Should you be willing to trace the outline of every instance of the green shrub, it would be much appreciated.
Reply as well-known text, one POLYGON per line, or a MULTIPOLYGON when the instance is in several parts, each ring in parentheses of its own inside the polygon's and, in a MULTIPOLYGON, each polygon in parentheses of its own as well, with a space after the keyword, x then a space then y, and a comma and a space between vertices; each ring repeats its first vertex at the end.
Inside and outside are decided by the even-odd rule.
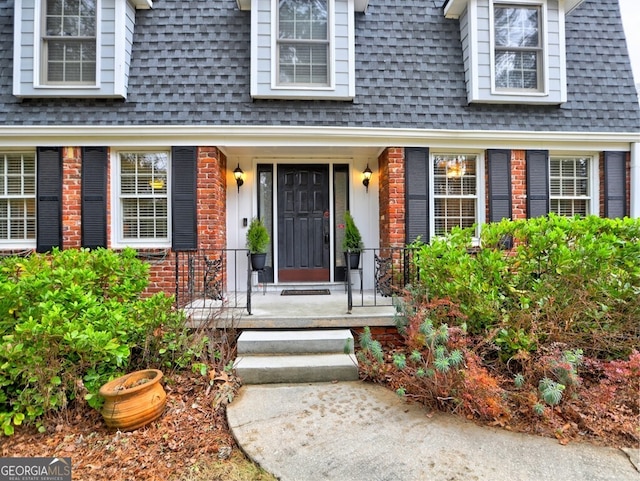
POLYGON ((55 251, 49 255, 35 254, 25 258, 11 257, 0 261, 0 424, 7 435, 13 434, 13 426, 26 422, 34 422, 42 427, 43 415, 67 407, 72 401, 86 398, 91 406, 98 407, 101 401, 96 395, 99 387, 107 381, 127 371, 145 367, 165 367, 186 364, 193 353, 185 349, 186 333, 183 316, 172 310, 173 299, 161 293, 145 298, 140 297, 148 283, 149 266, 136 258, 136 252, 128 249, 118 253, 103 249, 93 251, 81 250, 55 251))
MULTIPOLYGON (((415 267, 420 274, 419 286, 413 286, 413 291, 423 293, 429 303, 445 299, 461 312, 457 322, 465 322, 472 334, 493 334, 503 360, 535 351, 542 343, 561 342, 572 348, 583 348, 588 355, 603 358, 625 358, 640 341, 636 322, 640 315, 640 219, 569 218, 552 215, 546 217, 482 225, 481 249, 470 249, 475 229, 454 229, 450 235, 432 240, 430 244, 416 244, 415 267), (511 251, 501 249, 505 239, 513 239, 515 246, 511 251)), ((452 319, 448 316, 437 321, 452 323, 452 319)))

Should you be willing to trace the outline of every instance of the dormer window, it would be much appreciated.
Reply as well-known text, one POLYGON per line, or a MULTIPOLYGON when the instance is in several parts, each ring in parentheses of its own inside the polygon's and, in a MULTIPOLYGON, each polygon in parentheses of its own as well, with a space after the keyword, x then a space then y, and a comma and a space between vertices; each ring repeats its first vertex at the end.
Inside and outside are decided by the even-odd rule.
POLYGON ((468 103, 493 103, 557 105, 567 102, 565 32, 564 28, 565 16, 584 0, 446 0, 443 6, 445 17, 458 20, 462 47, 461 54, 464 64, 468 103))
POLYGON ((329 37, 328 0, 284 0, 278 3, 278 36, 277 40, 278 60, 278 85, 329 85, 329 60, 330 56, 329 37))
POLYGON ((494 84, 496 90, 505 90, 540 91, 543 83, 542 78, 543 54, 541 28, 541 11, 539 6, 521 6, 494 4, 494 63, 495 67, 494 84))
POLYGON ((136 10, 152 8, 152 0, 14 0, 14 30, 13 95, 22 98, 52 97, 57 98, 126 98, 133 45, 133 36, 135 28, 136 10))
POLYGON ((43 83, 48 84, 96 85, 96 0, 47 0, 45 4, 45 22, 42 38, 42 50, 44 59, 42 72, 43 83))
POLYGON ((369 0, 238 0, 238 7, 243 10, 251 10, 251 96, 255 99, 353 100, 355 96, 355 12, 365 12, 369 0))

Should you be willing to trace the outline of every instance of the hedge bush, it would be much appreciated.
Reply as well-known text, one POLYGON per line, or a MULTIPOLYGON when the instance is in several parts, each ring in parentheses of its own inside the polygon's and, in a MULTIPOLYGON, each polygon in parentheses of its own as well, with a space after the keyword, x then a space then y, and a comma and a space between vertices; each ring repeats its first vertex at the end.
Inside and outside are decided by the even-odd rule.
POLYGON ((24 258, 12 257, 0 260, 0 424, 5 435, 12 435, 15 425, 34 422, 42 429, 46 414, 66 407, 75 400, 86 399, 93 407, 99 407, 101 401, 97 395, 100 386, 109 380, 131 370, 149 367, 164 368, 188 363, 191 353, 186 347, 186 332, 183 315, 173 310, 173 298, 160 293, 147 297, 140 296, 148 285, 149 266, 136 258, 136 252, 130 248, 118 253, 105 249, 55 251, 50 254, 34 254, 24 258))
POLYGON ((547 217, 482 225, 479 250, 470 248, 475 229, 456 229, 446 237, 433 239, 430 244, 416 243, 414 261, 420 279, 411 291, 412 303, 433 302, 442 299, 450 301, 461 314, 454 320, 443 312, 441 322, 465 324, 470 333, 493 337, 504 361, 523 351, 534 351, 542 343, 560 342, 599 358, 626 358, 639 345, 640 293, 640 219, 567 218, 551 214, 547 217), (505 249, 512 242, 513 249, 505 249))

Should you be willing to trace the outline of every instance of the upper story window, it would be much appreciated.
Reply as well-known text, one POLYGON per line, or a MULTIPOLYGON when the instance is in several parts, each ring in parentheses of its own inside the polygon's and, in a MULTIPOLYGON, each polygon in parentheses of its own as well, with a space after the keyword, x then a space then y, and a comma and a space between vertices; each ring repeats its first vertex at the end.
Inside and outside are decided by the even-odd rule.
POLYGON ((24 247, 24 241, 35 241, 36 237, 36 162, 34 153, 0 153, 0 244, 4 247, 15 245, 15 247, 24 247))
POLYGON ((443 154, 433 156, 433 176, 434 234, 440 236, 450 232, 453 227, 468 228, 481 221, 478 216, 479 209, 478 160, 478 155, 443 154))
POLYGON ((550 211, 560 215, 572 217, 576 215, 585 216, 591 214, 591 207, 592 201, 591 197, 592 187, 591 158, 585 157, 551 156, 550 161, 549 179, 550 183, 550 211))
POLYGON ((541 28, 541 12, 539 6, 521 6, 494 4, 494 42, 495 88, 499 90, 506 89, 517 89, 537 91, 542 90, 541 71, 543 55, 541 28))
POLYGON ((444 13, 447 18, 458 19, 460 28, 461 48, 460 54, 463 59, 468 103, 559 105, 567 101, 565 18, 568 12, 577 7, 583 0, 447 0, 444 6, 444 13))
POLYGON ((351 100, 355 98, 355 38, 356 12, 364 12, 369 0, 238 0, 239 8, 251 11, 251 97, 258 99, 351 100))
POLYGON ((152 8, 152 0, 14 0, 14 19, 13 94, 20 98, 126 98, 127 94, 136 17, 136 10, 152 8))
POLYGON ((329 85, 329 60, 330 56, 329 35, 328 0, 283 0, 278 3, 278 37, 277 42, 278 64, 278 84, 302 84, 329 85))
POLYGON ((169 230, 170 221, 169 214, 169 187, 170 157, 169 152, 119 152, 117 156, 117 164, 115 181, 116 195, 116 205, 114 206, 116 234, 115 244, 122 245, 153 247, 166 247, 170 245, 169 230))
POLYGON ((44 31, 42 36, 43 70, 43 83, 82 84, 92 85, 96 83, 96 17, 97 13, 96 0, 47 0, 45 4, 45 13, 44 31))

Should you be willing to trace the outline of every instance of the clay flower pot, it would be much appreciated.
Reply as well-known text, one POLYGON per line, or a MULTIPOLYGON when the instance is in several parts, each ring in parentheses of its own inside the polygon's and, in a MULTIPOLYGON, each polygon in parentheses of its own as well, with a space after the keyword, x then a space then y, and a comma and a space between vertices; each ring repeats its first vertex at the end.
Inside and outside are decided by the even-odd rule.
POLYGON ((166 404, 166 394, 160 382, 163 376, 162 371, 155 369, 136 371, 106 383, 100 388, 99 393, 105 400, 101 413, 107 426, 124 431, 134 430, 147 424, 160 417, 166 404))

